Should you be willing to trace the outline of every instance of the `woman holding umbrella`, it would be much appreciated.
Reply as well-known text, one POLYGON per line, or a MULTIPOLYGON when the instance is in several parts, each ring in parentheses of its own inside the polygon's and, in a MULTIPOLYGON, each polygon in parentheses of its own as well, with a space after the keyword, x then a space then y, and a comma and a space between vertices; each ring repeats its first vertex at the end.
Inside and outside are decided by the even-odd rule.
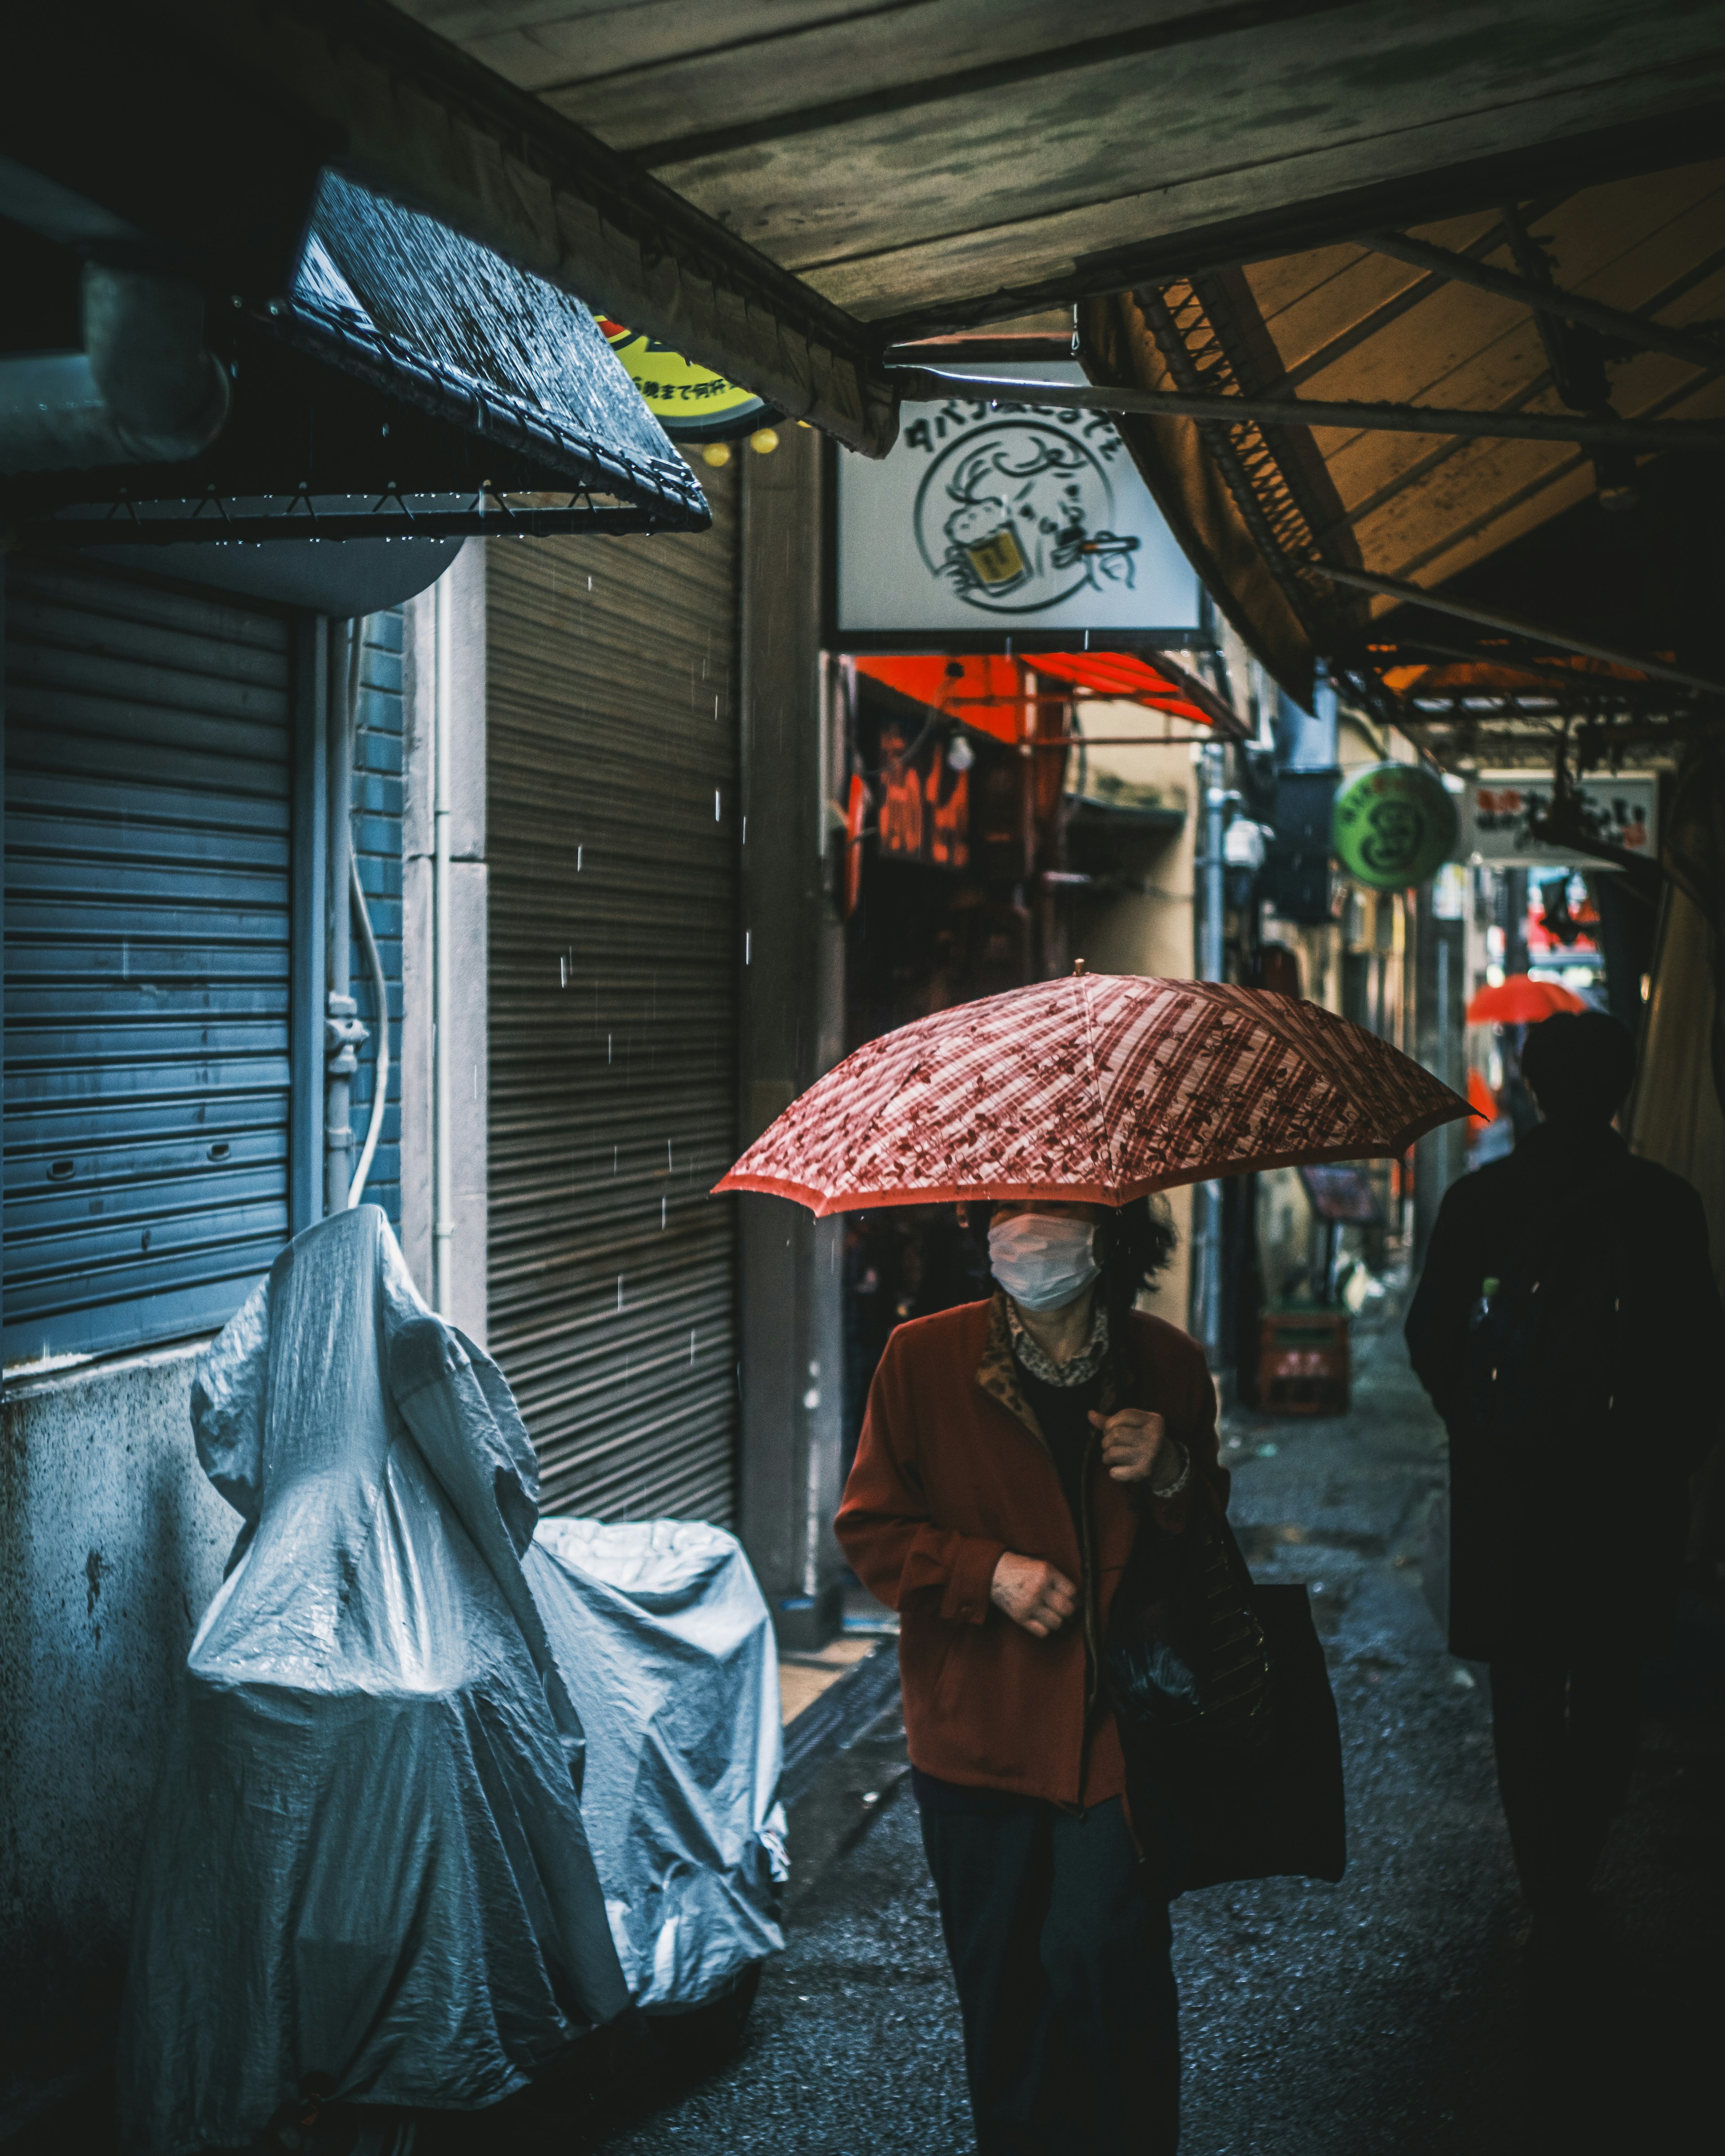
POLYGON ((994 1297, 899 1327, 880 1367, 836 1532, 859 1578, 900 1611, 903 1697, 914 1789, 963 2012, 968 2079, 980 2148, 1172 2149, 1178 2134, 1178 2048, 1163 1855, 1127 1815, 1122 1746, 1101 1686, 1101 1640, 1143 1517, 1178 1534, 1199 1484, 1225 1507, 1229 1478, 1219 1465, 1214 1393, 1200 1348, 1175 1327, 1133 1309, 1137 1291, 1169 1254, 1173 1239, 1141 1199, 1121 1210, 1068 1202, 1009 1200, 987 1220, 994 1297))
POLYGON ((981 2156, 1032 2150, 1166 2156, 1178 2141, 1178 2046, 1167 1901, 1177 1886, 1155 1821, 1128 1816, 1125 1756, 1104 1685, 1104 1643, 1117 1592, 1146 1533, 1175 1543, 1221 1515, 1230 1484, 1218 1461, 1215 1392, 1199 1348, 1176 1327, 1135 1309, 1139 1291, 1169 1255, 1173 1236, 1151 1217, 1146 1194, 1224 1173, 1401 1151, 1467 1106, 1386 1044, 1296 998, 1210 983, 1088 976, 1076 976, 946 1010, 861 1048, 793 1104, 718 1187, 787 1194, 822 1213, 896 1203, 958 1202, 986 1232, 996 1290, 990 1299, 902 1325, 887 1343, 835 1527, 858 1576, 897 1612, 906 1727, 924 1835, 963 2018, 968 2076, 981 2156))

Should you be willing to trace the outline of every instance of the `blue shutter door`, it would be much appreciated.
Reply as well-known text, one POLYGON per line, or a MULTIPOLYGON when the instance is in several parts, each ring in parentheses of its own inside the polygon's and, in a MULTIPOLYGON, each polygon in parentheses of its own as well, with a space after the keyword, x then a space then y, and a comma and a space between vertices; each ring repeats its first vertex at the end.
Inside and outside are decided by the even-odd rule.
POLYGON ((8 1362, 135 1348, 223 1323, 288 1237, 290 690, 287 616, 85 566, 13 557, 6 578, 5 1051, 4 1356, 8 1362))

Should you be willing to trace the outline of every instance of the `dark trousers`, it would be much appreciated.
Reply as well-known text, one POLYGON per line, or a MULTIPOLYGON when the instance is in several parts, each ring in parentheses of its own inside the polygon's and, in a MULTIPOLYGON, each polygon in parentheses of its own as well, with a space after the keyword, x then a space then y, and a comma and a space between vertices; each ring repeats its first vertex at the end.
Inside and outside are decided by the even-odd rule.
POLYGON ((1614 1818, 1625 1800, 1635 1758, 1642 1711, 1638 1667, 1630 1657, 1567 1658, 1553 1656, 1491 1662, 1490 1669, 1494 1743, 1500 1790, 1522 1890, 1536 1913, 1572 1911, 1584 1894, 1614 1818))
POLYGON ((1167 1902, 1148 1891, 1118 1798, 1073 1815, 1043 1802, 977 1792, 993 1805, 974 1810, 924 1802, 921 1825, 963 2014, 968 2078, 980 2156, 1169 2156, 1178 2145, 1179 2061, 1177 2006, 1167 1902))

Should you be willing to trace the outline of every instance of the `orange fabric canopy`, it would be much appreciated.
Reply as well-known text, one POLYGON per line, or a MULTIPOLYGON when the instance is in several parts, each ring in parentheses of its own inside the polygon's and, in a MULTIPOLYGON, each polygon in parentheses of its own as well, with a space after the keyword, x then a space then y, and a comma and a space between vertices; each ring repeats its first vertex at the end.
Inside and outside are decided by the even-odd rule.
POLYGON ((1109 652, 1036 654, 1022 660, 988 654, 952 659, 939 654, 868 654, 854 660, 858 673, 916 701, 948 712, 968 726, 1013 744, 1034 735, 1032 676, 1091 695, 1139 705, 1200 726, 1231 725, 1218 700, 1181 670, 1160 666, 1138 654, 1109 652))

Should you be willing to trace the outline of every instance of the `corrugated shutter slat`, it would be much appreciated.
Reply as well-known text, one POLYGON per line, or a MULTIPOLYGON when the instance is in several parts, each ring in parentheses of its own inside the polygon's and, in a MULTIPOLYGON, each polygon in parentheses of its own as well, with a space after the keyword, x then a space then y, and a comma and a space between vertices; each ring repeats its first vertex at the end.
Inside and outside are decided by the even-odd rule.
POLYGON ((733 1215, 707 1192, 734 1155, 738 850, 734 475, 711 486, 716 528, 705 536, 492 544, 489 555, 488 842, 490 922, 489 1310, 490 1342, 516 1391, 540 1455, 547 1509, 608 1517, 733 1518, 737 1404, 733 1215))
POLYGON ((5 1351, 8 1360, 136 1347, 221 1324, 288 1235, 290 719, 289 634, 285 616, 90 567, 15 557, 7 569, 5 1218, 5 1351))

